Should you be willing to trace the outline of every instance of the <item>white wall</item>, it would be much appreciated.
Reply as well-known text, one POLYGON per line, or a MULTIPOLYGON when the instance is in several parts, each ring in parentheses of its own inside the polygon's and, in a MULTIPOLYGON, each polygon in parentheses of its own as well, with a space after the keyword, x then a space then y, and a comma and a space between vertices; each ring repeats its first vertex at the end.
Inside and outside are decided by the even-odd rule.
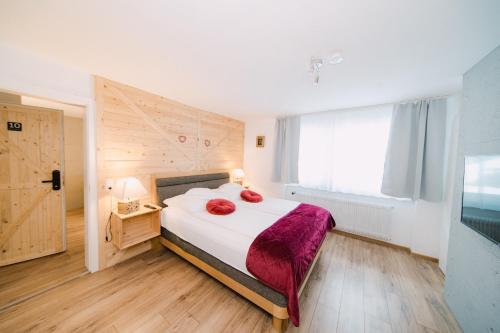
POLYGON ((444 204, 440 242, 439 265, 442 271, 446 274, 448 247, 453 205, 453 194, 455 186, 457 165, 459 163, 458 158, 458 152, 460 124, 460 116, 462 105, 462 95, 457 95, 448 99, 448 110, 449 110, 447 122, 447 142, 449 142, 447 154, 447 171, 445 184, 446 188, 444 200, 444 204))
MULTIPOLYGON (((439 203, 428 202, 420 200, 417 201, 362 197, 361 199, 376 202, 388 203, 394 206, 392 215, 393 219, 391 234, 391 242, 395 244, 410 248, 413 252, 440 259, 444 272, 446 265, 446 255, 449 226, 449 216, 451 209, 451 202, 450 193, 452 184, 449 179, 445 185, 446 189, 445 200, 439 203)), ((275 118, 255 118, 246 120, 245 147, 245 161, 244 166, 247 180, 256 191, 260 191, 264 194, 282 197, 287 196, 285 192, 293 189, 287 189, 282 185, 271 182, 273 162, 274 129, 275 123, 275 118), (266 147, 262 150, 255 147, 255 135, 266 135, 266 147)), ((460 96, 454 96, 448 100, 447 137, 447 155, 450 162, 446 166, 446 180, 450 178, 455 166, 457 128, 456 123, 457 115, 460 104, 460 96)), ((361 197, 342 194, 333 194, 337 197, 350 198, 355 200, 361 197)))
POLYGON ((85 235, 86 265, 90 272, 98 271, 98 246, 97 201, 96 148, 95 118, 94 83, 92 75, 53 62, 36 55, 0 44, 0 89, 26 96, 30 96, 83 106, 86 110, 84 119, 85 137, 85 221, 86 231, 85 235))
POLYGON ((273 156, 275 140, 275 135, 274 131, 276 118, 253 118, 245 121, 244 163, 245 181, 250 184, 252 190, 256 191, 265 195, 283 197, 284 193, 284 187, 280 184, 271 182, 273 166, 273 156), (256 148, 256 136, 265 136, 265 147, 261 148, 256 148))

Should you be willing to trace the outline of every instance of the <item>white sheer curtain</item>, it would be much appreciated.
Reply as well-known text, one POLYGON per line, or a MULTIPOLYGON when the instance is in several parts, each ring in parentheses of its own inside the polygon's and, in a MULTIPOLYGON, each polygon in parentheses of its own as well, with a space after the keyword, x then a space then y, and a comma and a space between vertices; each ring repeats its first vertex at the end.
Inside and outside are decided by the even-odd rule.
POLYGON ((388 105, 352 110, 325 112, 301 116, 299 159, 299 184, 305 187, 314 188, 331 191, 376 196, 382 196, 380 191, 384 167, 384 163, 391 121, 392 106, 388 105))

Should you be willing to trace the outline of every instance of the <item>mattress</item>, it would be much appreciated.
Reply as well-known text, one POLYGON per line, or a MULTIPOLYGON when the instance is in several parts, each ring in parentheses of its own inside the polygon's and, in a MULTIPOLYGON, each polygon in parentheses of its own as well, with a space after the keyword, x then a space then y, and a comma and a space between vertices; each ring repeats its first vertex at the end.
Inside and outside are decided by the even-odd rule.
POLYGON ((205 195, 181 195, 167 200, 168 207, 164 208, 161 213, 161 223, 162 227, 187 242, 202 250, 243 273, 253 277, 246 268, 246 256, 249 248, 254 239, 263 231, 289 212, 298 206, 299 202, 273 198, 266 198, 260 203, 248 203, 242 200, 236 195, 218 190, 213 190, 205 195), (211 198, 227 198, 236 204, 236 209, 234 213, 223 216, 209 214, 203 206, 211 198))

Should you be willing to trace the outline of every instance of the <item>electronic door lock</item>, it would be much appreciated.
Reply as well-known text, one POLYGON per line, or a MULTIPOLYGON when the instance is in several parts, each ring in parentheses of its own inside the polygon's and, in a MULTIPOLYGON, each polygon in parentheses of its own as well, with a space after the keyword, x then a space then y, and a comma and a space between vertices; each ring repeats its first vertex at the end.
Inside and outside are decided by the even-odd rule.
POLYGON ((52 183, 52 189, 56 191, 61 189, 61 179, 60 170, 53 170, 52 173, 52 179, 50 180, 43 180, 42 183, 52 183))

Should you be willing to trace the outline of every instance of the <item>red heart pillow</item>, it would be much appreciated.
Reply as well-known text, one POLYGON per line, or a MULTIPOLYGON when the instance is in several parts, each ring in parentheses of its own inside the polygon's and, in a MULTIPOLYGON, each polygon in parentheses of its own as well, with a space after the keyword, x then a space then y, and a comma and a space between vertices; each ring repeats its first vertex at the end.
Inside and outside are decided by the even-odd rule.
POLYGON ((263 199, 261 195, 253 191, 249 190, 245 190, 240 193, 241 198, 245 201, 254 203, 261 202, 263 199))
POLYGON ((224 199, 212 199, 207 202, 206 207, 207 211, 211 214, 218 215, 227 215, 235 211, 235 205, 231 201, 224 199))

